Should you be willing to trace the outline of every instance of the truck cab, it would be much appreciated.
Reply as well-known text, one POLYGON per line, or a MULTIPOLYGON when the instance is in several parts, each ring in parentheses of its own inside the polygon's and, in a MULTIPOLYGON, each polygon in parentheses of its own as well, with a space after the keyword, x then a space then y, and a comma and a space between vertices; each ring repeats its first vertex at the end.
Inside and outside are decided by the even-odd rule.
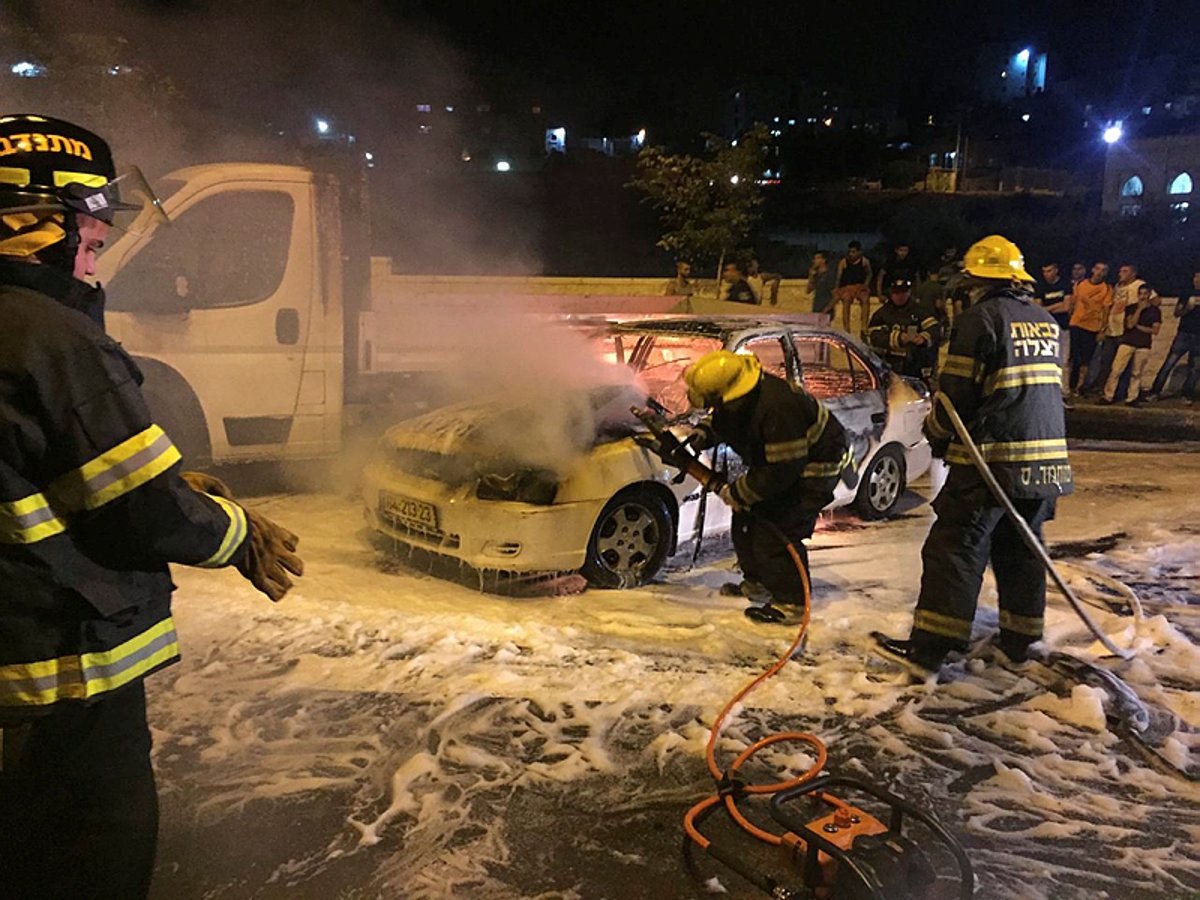
POLYGON ((144 390, 153 415, 178 444, 190 464, 318 457, 335 452, 340 442, 343 406, 344 349, 339 214, 334 180, 300 167, 262 164, 221 164, 192 167, 171 174, 163 207, 171 222, 159 224, 146 214, 133 229, 122 235, 98 261, 98 279, 107 287, 107 329, 137 361, 145 376, 144 390), (330 211, 330 221, 318 221, 321 209, 330 211))

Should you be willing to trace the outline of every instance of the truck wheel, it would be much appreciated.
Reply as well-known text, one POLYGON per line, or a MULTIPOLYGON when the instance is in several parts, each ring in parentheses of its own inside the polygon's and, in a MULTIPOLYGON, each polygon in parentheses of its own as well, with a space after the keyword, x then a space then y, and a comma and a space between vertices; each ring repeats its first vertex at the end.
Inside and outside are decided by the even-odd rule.
POLYGON ((903 452, 897 445, 891 444, 880 449, 860 476, 860 482, 855 501, 855 509, 864 519, 882 519, 891 515, 906 487, 906 464, 903 452))
POLYGON ((580 571, 593 587, 611 589, 626 589, 646 584, 659 570, 667 557, 673 542, 674 517, 666 501, 654 492, 640 489, 620 492, 608 502, 597 519, 588 543, 586 562, 580 571))
POLYGON ((145 392, 145 398, 155 424, 159 425, 169 437, 182 456, 184 469, 194 469, 207 467, 211 464, 211 451, 203 420, 197 421, 186 416, 188 405, 172 404, 155 392, 145 392))

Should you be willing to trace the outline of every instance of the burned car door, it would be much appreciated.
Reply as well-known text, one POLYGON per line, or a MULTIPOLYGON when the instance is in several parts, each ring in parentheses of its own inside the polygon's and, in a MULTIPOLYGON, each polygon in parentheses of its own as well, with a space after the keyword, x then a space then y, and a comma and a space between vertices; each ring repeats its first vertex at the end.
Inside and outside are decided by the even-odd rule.
POLYGON ((861 463, 873 445, 878 443, 887 422, 888 413, 886 395, 873 371, 849 343, 838 335, 793 333, 792 340, 800 367, 803 387, 823 402, 839 420, 849 435, 856 462, 861 463))

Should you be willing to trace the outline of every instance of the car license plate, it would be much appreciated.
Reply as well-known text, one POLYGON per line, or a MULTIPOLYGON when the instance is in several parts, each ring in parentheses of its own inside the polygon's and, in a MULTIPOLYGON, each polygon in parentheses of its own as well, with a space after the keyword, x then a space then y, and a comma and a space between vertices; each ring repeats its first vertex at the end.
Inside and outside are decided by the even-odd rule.
POLYGON ((425 532, 436 532, 438 528, 438 520, 436 507, 426 502, 388 492, 380 492, 380 513, 386 518, 391 518, 412 529, 425 532))

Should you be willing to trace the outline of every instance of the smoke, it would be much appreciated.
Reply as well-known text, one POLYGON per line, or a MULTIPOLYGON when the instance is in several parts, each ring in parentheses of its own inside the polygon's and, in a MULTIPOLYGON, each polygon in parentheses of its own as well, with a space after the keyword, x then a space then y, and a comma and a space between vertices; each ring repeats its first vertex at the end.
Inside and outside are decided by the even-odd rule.
POLYGON ((599 438, 630 432, 629 405, 644 402, 646 394, 629 370, 603 354, 612 347, 600 337, 606 330, 602 323, 574 322, 531 314, 522 309, 518 301, 499 297, 476 297, 472 306, 423 306, 406 312, 404 343, 429 349, 437 355, 430 359, 429 394, 453 405, 402 426, 402 432, 423 448, 449 454, 467 448, 486 459, 566 473, 599 438))

